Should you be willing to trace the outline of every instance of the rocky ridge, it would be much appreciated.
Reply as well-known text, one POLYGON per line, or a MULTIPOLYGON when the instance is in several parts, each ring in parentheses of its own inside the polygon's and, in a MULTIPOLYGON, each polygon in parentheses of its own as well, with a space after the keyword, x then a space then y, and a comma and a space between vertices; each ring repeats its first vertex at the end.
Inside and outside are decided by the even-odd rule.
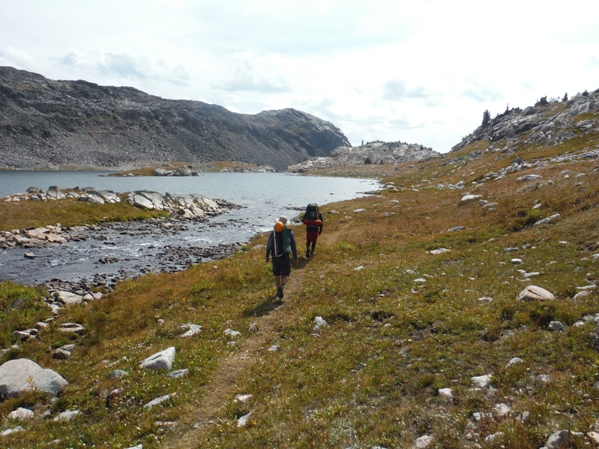
POLYGON ((295 173, 303 173, 316 170, 357 165, 380 164, 400 164, 408 162, 427 160, 433 158, 440 157, 441 154, 431 149, 418 144, 410 144, 399 142, 390 142, 374 141, 356 147, 346 146, 342 146, 332 151, 328 157, 320 157, 312 158, 307 161, 288 167, 288 171, 295 173))
POLYGON ((464 137, 461 142, 453 147, 451 151, 456 151, 472 143, 487 140, 492 143, 503 152, 510 154, 515 152, 521 147, 527 145, 539 145, 545 147, 552 147, 563 143, 580 136, 598 132, 599 124, 599 89, 591 93, 585 92, 576 95, 569 100, 548 102, 545 98, 523 110, 519 108, 508 109, 503 113, 485 122, 470 134, 464 137))
POLYGON ((309 114, 292 109, 265 111, 254 115, 236 114, 220 106, 196 101, 165 99, 147 94, 131 87, 100 86, 86 81, 54 81, 37 74, 8 67, 0 67, 0 166, 22 169, 69 167, 123 167, 146 162, 191 162, 236 161, 272 166, 279 170, 310 157, 325 156, 338 146, 350 144, 341 131, 332 124, 309 114))

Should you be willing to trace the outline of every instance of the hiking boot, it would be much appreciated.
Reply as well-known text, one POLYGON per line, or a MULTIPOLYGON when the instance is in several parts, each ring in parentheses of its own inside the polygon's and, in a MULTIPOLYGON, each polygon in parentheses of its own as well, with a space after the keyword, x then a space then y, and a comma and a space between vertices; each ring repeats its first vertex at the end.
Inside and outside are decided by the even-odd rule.
POLYGON ((278 286, 276 296, 279 298, 283 298, 284 292, 283 294, 283 290, 280 286, 279 288, 278 286))
POLYGON ((306 252, 306 257, 308 260, 311 256, 310 252, 308 249, 306 252))

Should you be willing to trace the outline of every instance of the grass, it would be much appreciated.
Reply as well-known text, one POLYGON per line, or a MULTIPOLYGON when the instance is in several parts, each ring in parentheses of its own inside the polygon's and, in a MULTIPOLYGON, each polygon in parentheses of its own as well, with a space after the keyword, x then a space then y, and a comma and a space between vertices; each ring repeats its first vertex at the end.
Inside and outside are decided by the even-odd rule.
MULTIPOLYGON (((594 162, 549 164, 531 171, 543 178, 524 184, 515 180, 527 172, 514 173, 476 188, 475 193, 497 204, 494 210, 484 210, 479 203, 459 204, 464 191, 436 190, 434 184, 481 178, 492 168, 510 163, 489 152, 458 170, 437 160, 402 168, 384 180, 399 186, 375 196, 324 206, 325 226, 313 259, 302 261, 292 274, 283 303, 273 302, 274 284, 260 246, 266 238, 260 235, 244 250, 225 260, 194 266, 181 273, 145 276, 124 282, 102 300, 68 309, 36 340, 21 344, 18 353, 62 374, 71 383, 55 403, 36 392, 0 403, 1 430, 16 426, 5 417, 19 406, 53 412, 77 409, 83 412, 68 424, 38 418, 20 424, 28 430, 1 439, 9 447, 39 447, 58 437, 61 447, 128 447, 143 443, 144 448, 200 448, 276 447, 283 448, 363 447, 410 448, 420 435, 434 436, 433 447, 539 448, 551 434, 564 428, 586 433, 597 419, 599 356, 589 337, 595 322, 573 326, 586 315, 599 313, 596 290, 573 300, 580 288, 598 280, 594 254, 599 246, 599 184, 594 162), (190 368, 188 378, 172 379, 159 372, 140 370, 138 361, 171 345, 178 349, 174 369, 190 368), (517 295, 529 283, 543 287, 557 296, 554 301, 517 301, 517 295), (86 327, 85 336, 68 336, 57 331, 57 324, 71 320, 86 327), (52 360, 51 350, 71 342, 77 345, 70 361, 52 360), (190 339, 178 338, 187 322, 202 325, 201 333, 190 339), (474 389, 470 377, 491 374, 491 389, 474 389), (148 411, 143 407, 150 399, 174 393, 168 401, 148 411), (567 326, 565 332, 549 332, 548 323, 558 320, 567 326), (542 227, 533 224, 557 212, 562 218, 542 227), (494 411, 497 404, 507 404, 512 412, 502 417, 494 411), (251 412, 247 427, 237 427, 237 418, 251 412), (116 368, 130 373, 122 379, 109 378, 116 368), (236 394, 253 394, 250 403, 235 401, 236 394), (451 387, 454 400, 444 399, 438 391, 451 387), (224 334, 228 328, 242 332, 235 341, 224 334), (315 331, 314 318, 321 317, 329 324, 315 331), (496 442, 485 441, 486 436, 503 432, 496 442), (440 247, 451 250, 438 256, 429 252, 440 247), (514 356, 524 362, 508 366, 514 356), (473 414, 492 414, 477 421, 473 414), (512 258, 522 259, 523 265, 513 265, 512 258), (164 422, 178 422, 174 429, 164 422), (462 231, 447 231, 461 225, 462 231)), ((39 319, 34 312, 41 292, 5 283, 2 291, 3 310, 16 296, 31 295, 20 322, 39 319)), ((299 242, 305 238, 303 226, 294 228, 299 242)), ((12 327, 3 333, 10 345, 12 327)), ((583 439, 574 447, 589 447, 583 439)), ((0 362, 15 356, 7 352, 0 362)))
POLYGON ((136 176, 153 176, 156 169, 161 168, 173 171, 185 166, 191 166, 195 170, 202 172, 220 172, 225 169, 233 170, 234 168, 239 167, 245 168, 251 170, 258 168, 258 165, 249 163, 237 162, 215 161, 216 162, 201 163, 175 162, 168 164, 162 164, 146 166, 118 172, 110 175, 113 176, 127 176, 132 174, 136 176))
POLYGON ((101 205, 96 205, 71 199, 61 199, 48 202, 28 200, 17 202, 0 201, 0 231, 55 225, 59 223, 63 226, 77 226, 94 223, 118 221, 133 221, 166 216, 165 211, 150 211, 137 208, 123 201, 118 203, 109 203, 101 205))

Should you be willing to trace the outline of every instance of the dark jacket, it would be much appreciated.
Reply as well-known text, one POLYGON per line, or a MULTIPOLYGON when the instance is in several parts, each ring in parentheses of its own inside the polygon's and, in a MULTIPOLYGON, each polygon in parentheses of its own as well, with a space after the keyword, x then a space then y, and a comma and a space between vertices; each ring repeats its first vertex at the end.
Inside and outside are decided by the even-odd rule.
POLYGON ((276 233, 277 245, 278 249, 283 247, 283 232, 288 231, 291 251, 293 255, 294 260, 298 260, 297 250, 296 245, 295 237, 293 231, 287 228, 282 232, 271 231, 267 244, 266 253, 266 258, 270 258, 275 257, 275 235, 276 233))

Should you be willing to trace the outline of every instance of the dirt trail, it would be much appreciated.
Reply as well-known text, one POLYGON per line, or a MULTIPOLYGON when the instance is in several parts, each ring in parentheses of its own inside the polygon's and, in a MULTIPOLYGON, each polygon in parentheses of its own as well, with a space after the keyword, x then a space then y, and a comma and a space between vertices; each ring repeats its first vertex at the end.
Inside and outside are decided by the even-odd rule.
POLYGON ((200 447, 204 435, 207 430, 223 413, 226 406, 237 394, 244 394, 249 392, 239 391, 236 383, 244 371, 260 360, 266 344, 274 334, 274 325, 293 314, 294 293, 301 284, 303 276, 303 269, 309 261, 300 259, 299 269, 293 270, 285 290, 285 295, 282 301, 272 297, 273 307, 270 312, 256 319, 257 331, 242 340, 238 352, 224 359, 219 366, 211 379, 204 387, 206 393, 199 404, 191 405, 189 412, 178 424, 177 428, 167 439, 162 442, 162 447, 172 449, 186 449, 200 447))

